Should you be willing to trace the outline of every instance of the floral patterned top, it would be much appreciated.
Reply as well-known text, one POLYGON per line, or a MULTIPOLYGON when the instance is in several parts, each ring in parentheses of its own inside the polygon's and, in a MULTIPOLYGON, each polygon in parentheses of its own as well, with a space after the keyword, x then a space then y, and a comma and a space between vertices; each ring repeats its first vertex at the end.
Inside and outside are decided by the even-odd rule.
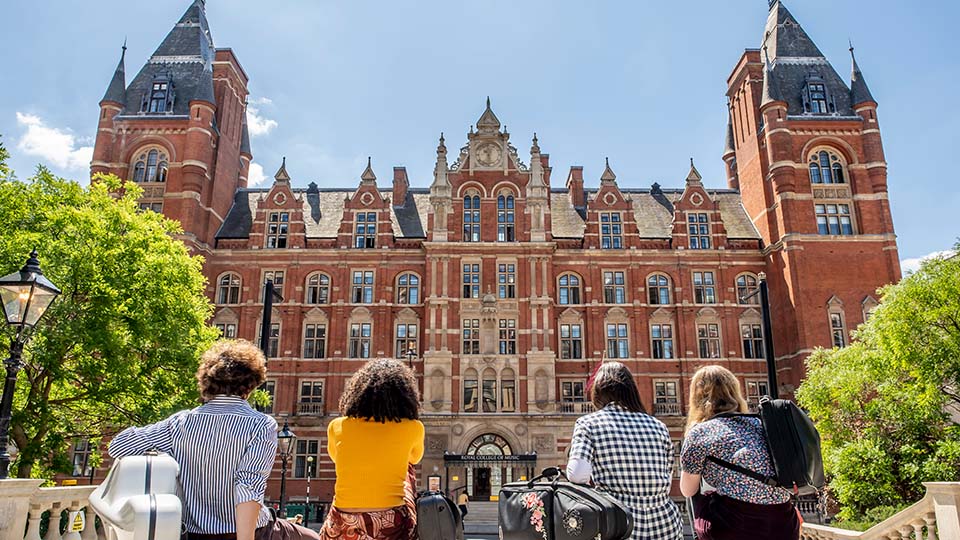
POLYGON ((681 454, 681 466, 683 471, 692 474, 701 474, 704 481, 714 488, 720 494, 743 501, 758 504, 777 504, 788 502, 791 496, 786 489, 769 486, 747 476, 720 466, 706 458, 710 455, 765 475, 773 475, 774 471, 769 455, 759 419, 750 417, 729 418, 717 418, 703 422, 691 428, 683 443, 681 454))

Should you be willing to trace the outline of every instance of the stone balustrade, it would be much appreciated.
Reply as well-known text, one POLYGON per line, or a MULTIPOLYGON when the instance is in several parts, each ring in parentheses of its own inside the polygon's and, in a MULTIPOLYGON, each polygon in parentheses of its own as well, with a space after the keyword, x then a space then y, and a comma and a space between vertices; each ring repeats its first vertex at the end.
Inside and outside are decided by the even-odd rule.
POLYGON ((95 528, 94 512, 88 508, 88 499, 96 486, 88 486, 41 488, 42 480, 24 479, 0 480, 0 540, 104 540, 103 533, 95 528), (66 532, 60 528, 66 512, 82 511, 84 515, 85 527, 79 532, 70 531, 71 523, 67 523, 66 532), (45 535, 41 536, 42 529, 46 529, 45 535))
POLYGON ((960 482, 945 482, 943 483, 923 483, 927 490, 924 497, 918 502, 863 532, 851 531, 813 524, 804 524, 801 535, 801 540, 837 540, 846 539, 869 540, 943 540, 960 539, 960 482))

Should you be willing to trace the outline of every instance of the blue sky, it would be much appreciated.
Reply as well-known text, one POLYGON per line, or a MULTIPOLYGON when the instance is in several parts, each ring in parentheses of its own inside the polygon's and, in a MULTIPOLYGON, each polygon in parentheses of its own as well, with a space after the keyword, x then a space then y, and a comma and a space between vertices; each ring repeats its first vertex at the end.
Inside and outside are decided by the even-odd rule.
MULTIPOLYGON (((439 133, 444 132, 451 152, 463 144, 468 127, 481 115, 486 95, 523 156, 527 156, 533 132, 537 132, 543 152, 551 154, 554 186, 562 186, 570 165, 583 165, 588 185, 596 185, 607 155, 622 187, 645 187, 656 181, 667 187, 681 187, 692 155, 709 187, 726 187, 721 154, 726 121, 725 82, 744 48, 759 46, 768 9, 765 0, 718 0, 606 2, 543 1, 401 2, 282 0, 207 0, 207 12, 216 46, 233 48, 250 78, 254 161, 270 178, 284 155, 296 185, 355 186, 369 154, 382 185, 389 185, 392 166, 406 165, 413 186, 429 186, 439 133)), ((934 2, 787 0, 788 7, 845 79, 849 74, 848 37, 854 41, 860 65, 877 101, 889 170, 889 189, 902 260, 950 248, 959 234, 960 189, 952 163, 960 151, 958 96, 960 85, 960 40, 952 22, 960 18, 960 3, 950 0, 934 2)), ((0 131, 19 177, 28 177, 38 162, 65 176, 80 179, 86 176, 98 108, 126 36, 128 83, 189 4, 189 0, 154 2, 111 0, 8 0, 2 10, 8 23, 0 35, 3 75, 0 79, 0 131)))

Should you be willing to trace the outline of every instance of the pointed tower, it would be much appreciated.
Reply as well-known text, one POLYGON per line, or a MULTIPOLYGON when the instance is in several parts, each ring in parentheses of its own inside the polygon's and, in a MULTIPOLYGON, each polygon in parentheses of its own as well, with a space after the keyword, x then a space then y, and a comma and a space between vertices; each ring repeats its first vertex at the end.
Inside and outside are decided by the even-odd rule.
POLYGON ((864 320, 864 313, 849 307, 838 319, 827 316, 841 304, 828 304, 831 298, 840 299, 843 306, 860 306, 879 287, 900 279, 896 240, 887 197, 886 167, 876 115, 876 104, 855 61, 849 87, 782 1, 772 1, 759 49, 747 49, 728 80, 729 122, 724 153, 730 186, 740 188, 743 204, 763 238, 767 260, 776 352, 782 390, 789 395, 803 377, 803 359, 814 347, 833 345, 831 324, 842 324, 845 336, 864 320))
POLYGON ((429 228, 433 239, 437 241, 446 241, 448 233, 447 224, 449 214, 452 209, 452 187, 448 178, 449 170, 447 158, 447 151, 443 134, 441 133, 437 150, 437 156, 434 174, 434 179, 430 189, 430 201, 432 216, 428 219, 432 221, 429 228))
POLYGON ((245 186, 252 155, 245 123, 247 77, 231 49, 215 49, 202 0, 193 0, 186 10, 135 77, 127 85, 123 53, 101 104, 101 113, 91 169, 91 173, 109 173, 143 184, 144 197, 140 205, 162 212, 169 217, 180 221, 184 231, 183 238, 191 247, 202 250, 212 247, 215 235, 229 209, 236 189, 245 186))

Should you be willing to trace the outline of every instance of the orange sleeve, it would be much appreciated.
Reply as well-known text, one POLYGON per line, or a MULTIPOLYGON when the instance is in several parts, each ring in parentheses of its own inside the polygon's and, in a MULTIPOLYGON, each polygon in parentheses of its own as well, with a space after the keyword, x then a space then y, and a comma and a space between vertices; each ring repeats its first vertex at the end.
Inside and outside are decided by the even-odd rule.
POLYGON ((425 432, 423 424, 419 421, 415 420, 412 445, 409 459, 409 463, 416 464, 420 462, 424 454, 424 442, 425 432))

